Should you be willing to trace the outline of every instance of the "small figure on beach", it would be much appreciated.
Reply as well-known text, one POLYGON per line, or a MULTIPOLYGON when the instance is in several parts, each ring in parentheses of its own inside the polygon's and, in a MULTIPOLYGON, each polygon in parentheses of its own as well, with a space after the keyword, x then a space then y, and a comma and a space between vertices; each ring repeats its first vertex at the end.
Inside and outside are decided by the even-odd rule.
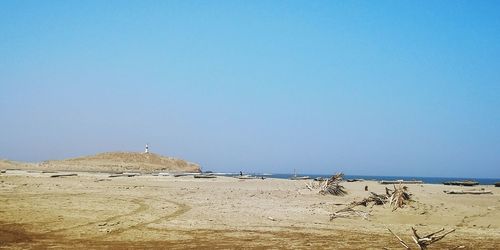
POLYGON ((240 176, 243 176, 243 174, 241 170, 240 172, 240 176))
POLYGON ((147 143, 145 146, 145 153, 149 153, 149 147, 147 143))
POLYGON ((365 189, 365 191, 368 191, 368 186, 366 184, 365 189))

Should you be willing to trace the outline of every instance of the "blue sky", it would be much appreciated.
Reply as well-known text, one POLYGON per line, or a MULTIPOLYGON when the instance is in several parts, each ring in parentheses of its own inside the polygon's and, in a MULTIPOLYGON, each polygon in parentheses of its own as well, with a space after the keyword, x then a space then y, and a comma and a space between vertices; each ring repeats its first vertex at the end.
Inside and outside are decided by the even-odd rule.
POLYGON ((142 151, 146 141, 153 152, 187 159, 201 164, 205 170, 290 173, 294 168, 304 173, 331 173, 342 170, 348 174, 480 177, 500 177, 500 13, 499 1, 10 1, 2 0, 0 7, 0 158, 27 161, 67 158, 107 151, 142 151))

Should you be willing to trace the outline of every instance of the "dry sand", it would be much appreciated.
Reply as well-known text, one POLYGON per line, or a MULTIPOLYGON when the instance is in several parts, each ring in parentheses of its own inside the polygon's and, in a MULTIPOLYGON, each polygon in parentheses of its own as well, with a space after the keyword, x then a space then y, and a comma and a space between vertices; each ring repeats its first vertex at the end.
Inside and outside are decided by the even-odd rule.
POLYGON ((351 202, 369 196, 364 190, 366 184, 372 192, 383 193, 385 186, 371 181, 343 183, 349 194, 343 197, 323 196, 306 188, 307 181, 272 179, 239 180, 231 177, 220 177, 212 179, 196 179, 191 176, 178 177, 142 175, 144 176, 109 178, 107 174, 91 173, 80 173, 75 177, 50 178, 50 173, 18 171, 8 171, 0 175, 0 247, 13 248, 46 248, 51 247, 74 248, 193 248, 305 248, 354 249, 402 249, 397 240, 387 231, 389 227, 410 244, 411 226, 416 226, 422 234, 444 228, 457 230, 430 248, 443 249, 464 245, 468 249, 500 249, 500 188, 489 186, 484 188, 494 191, 492 195, 449 195, 442 192, 450 187, 442 185, 408 185, 415 201, 405 208, 394 211, 387 207, 359 208, 371 212, 367 221, 359 217, 329 219, 329 214, 351 202))

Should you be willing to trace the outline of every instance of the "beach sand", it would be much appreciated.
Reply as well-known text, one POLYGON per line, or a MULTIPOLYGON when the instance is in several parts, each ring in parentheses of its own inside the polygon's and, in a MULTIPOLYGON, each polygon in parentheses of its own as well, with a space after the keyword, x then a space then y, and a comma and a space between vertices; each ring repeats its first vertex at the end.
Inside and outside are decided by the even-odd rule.
POLYGON ((216 249, 239 248, 307 248, 352 249, 401 249, 399 242, 387 229, 389 228, 413 246, 410 227, 415 226, 423 235, 443 228, 457 230, 430 247, 436 249, 444 249, 462 245, 469 249, 500 249, 500 189, 492 186, 477 186, 494 192, 489 195, 449 195, 442 191, 452 189, 472 189, 431 184, 419 184, 407 185, 415 200, 404 208, 393 211, 389 206, 356 207, 370 213, 367 220, 360 217, 337 218, 330 221, 330 214, 344 207, 352 201, 368 197, 369 193, 363 190, 365 186, 375 193, 384 193, 386 186, 373 181, 343 183, 349 195, 341 197, 318 194, 318 190, 309 190, 306 186, 311 180, 258 179, 244 180, 228 177, 219 177, 211 179, 196 179, 191 176, 178 177, 145 175, 133 177, 108 178, 108 174, 79 172, 78 176, 50 178, 50 173, 19 171, 8 171, 0 175, 0 247, 13 248, 109 248, 113 249, 132 248, 203 248, 216 249))

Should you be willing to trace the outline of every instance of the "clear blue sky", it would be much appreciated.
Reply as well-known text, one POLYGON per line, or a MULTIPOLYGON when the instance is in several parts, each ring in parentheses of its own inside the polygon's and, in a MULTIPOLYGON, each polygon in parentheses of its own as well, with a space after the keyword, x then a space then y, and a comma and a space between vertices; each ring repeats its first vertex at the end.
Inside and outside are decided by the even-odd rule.
POLYGON ((0 5, 0 158, 27 161, 67 158, 107 151, 142 151, 145 143, 156 153, 184 158, 201 164, 205 170, 273 172, 332 173, 340 170, 350 174, 479 177, 500 177, 500 1, 17 1, 1 0, 0 5))

